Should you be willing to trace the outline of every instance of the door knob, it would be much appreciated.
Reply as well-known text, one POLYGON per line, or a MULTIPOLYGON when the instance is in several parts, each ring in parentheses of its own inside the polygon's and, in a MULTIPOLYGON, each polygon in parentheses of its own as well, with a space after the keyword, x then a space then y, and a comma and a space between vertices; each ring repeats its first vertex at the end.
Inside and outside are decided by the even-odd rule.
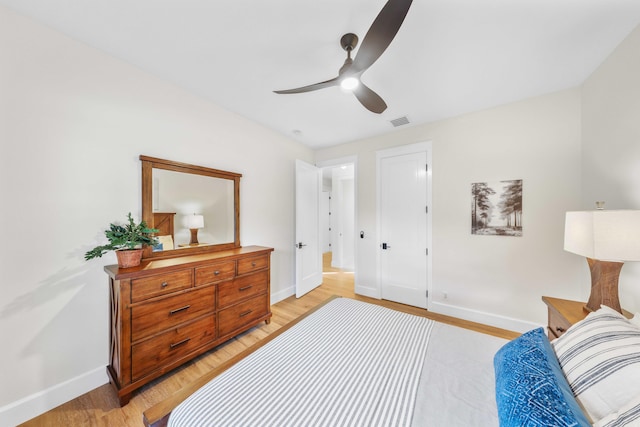
POLYGON ((302 243, 303 242, 300 242, 296 244, 296 247, 300 249, 304 246, 308 246, 307 245, 302 243))
POLYGON ((386 243, 382 243, 381 246, 382 249, 385 250, 389 249, 392 247, 386 243))

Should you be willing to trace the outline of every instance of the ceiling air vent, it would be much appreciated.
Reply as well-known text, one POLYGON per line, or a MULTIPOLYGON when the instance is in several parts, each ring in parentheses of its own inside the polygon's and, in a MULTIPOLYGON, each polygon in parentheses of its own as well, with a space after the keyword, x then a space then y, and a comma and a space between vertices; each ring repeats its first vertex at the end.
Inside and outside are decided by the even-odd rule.
POLYGON ((407 117, 405 116, 403 116, 390 121, 390 122, 394 127, 398 127, 404 125, 409 124, 409 121, 407 117))

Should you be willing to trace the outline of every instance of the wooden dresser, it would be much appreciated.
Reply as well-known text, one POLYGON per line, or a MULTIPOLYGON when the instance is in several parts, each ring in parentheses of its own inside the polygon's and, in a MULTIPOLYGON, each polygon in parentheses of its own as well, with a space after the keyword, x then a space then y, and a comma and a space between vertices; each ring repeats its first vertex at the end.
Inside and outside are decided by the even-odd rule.
POLYGON ((109 364, 107 372, 122 405, 128 404, 133 392, 141 386, 256 325, 262 321, 269 323, 271 317, 270 304, 270 254, 273 248, 249 246, 230 250, 158 260, 143 261, 139 267, 119 269, 117 265, 106 266, 105 270, 109 276, 111 319, 109 364))

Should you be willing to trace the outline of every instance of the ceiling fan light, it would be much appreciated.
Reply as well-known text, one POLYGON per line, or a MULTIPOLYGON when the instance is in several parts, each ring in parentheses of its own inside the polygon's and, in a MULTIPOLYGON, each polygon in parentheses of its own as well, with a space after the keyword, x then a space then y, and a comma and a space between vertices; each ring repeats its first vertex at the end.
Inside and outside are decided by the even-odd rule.
POLYGON ((340 84, 342 89, 350 91, 354 90, 359 84, 359 80, 355 77, 346 77, 348 78, 343 79, 340 84))

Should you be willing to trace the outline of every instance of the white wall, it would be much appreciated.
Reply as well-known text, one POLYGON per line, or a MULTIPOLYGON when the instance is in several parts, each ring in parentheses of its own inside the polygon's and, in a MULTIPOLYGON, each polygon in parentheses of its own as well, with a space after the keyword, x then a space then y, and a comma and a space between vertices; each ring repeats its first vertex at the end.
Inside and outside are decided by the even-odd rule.
POLYGON ((293 212, 294 158, 312 161, 314 155, 308 148, 181 90, 135 68, 0 7, 0 187, 2 238, 0 249, 0 341, 0 425, 14 425, 106 382, 105 367, 108 362, 108 303, 107 278, 102 266, 115 263, 113 254, 85 263, 83 253, 102 241, 102 231, 112 221, 124 220, 129 210, 138 218, 141 211, 140 154, 163 158, 242 173, 241 190, 241 244, 273 246, 271 281, 273 300, 290 295, 293 284, 293 212))
POLYGON ((586 298, 587 288, 573 279, 582 264, 570 254, 563 251, 564 212, 580 203, 580 90, 573 89, 426 125, 416 126, 385 135, 316 151, 316 161, 352 155, 358 156, 357 195, 358 228, 365 231, 365 239, 357 239, 357 288, 365 289, 377 286, 376 265, 375 150, 429 140, 433 143, 432 179, 433 183, 432 229, 433 246, 429 251, 433 258, 432 285, 432 310, 501 326, 524 330, 534 325, 546 324, 546 308, 540 299, 542 295, 579 299, 586 298), (523 237, 472 236, 470 232, 470 187, 473 182, 506 180, 523 179, 524 190, 523 237))
MULTIPOLYGON (((627 38, 610 56, 599 69, 590 76, 583 86, 583 115, 582 119, 583 151, 583 169, 582 173, 583 189, 582 205, 578 209, 594 209, 596 200, 606 202, 605 209, 640 209, 640 77, 640 27, 637 27, 627 38)), ((620 298, 622 307, 631 311, 640 311, 640 262, 629 262, 624 265, 619 280, 620 298)), ((591 280, 585 261, 579 281, 591 280)))

